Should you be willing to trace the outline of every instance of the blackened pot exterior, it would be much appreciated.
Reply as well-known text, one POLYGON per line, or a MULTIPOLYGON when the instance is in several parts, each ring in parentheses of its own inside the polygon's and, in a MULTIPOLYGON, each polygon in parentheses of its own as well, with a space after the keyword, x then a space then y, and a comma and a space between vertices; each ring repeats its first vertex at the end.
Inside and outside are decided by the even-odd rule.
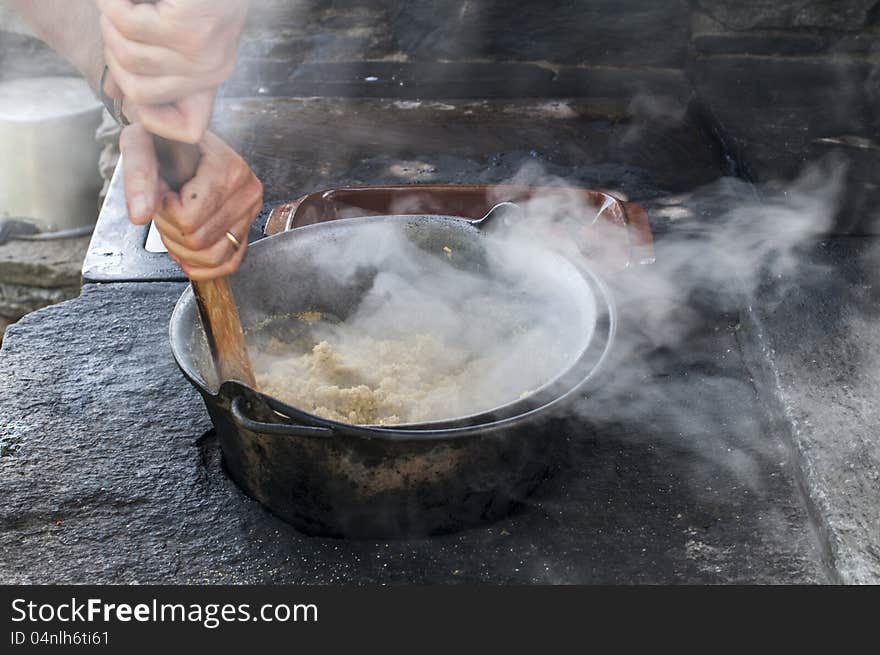
POLYGON ((510 427, 460 439, 403 439, 390 442, 336 431, 330 436, 295 436, 254 431, 242 426, 232 413, 232 393, 244 393, 243 409, 249 416, 266 421, 278 420, 273 411, 243 388, 225 384, 219 398, 204 398, 218 434, 226 470, 243 490, 283 519, 310 535, 356 538, 386 538, 424 536, 452 532, 499 519, 528 497, 561 460, 565 442, 560 419, 527 420, 510 427))
MULTIPOLYGON (((486 413, 440 422, 391 426, 360 426, 325 420, 229 380, 216 387, 208 375, 212 366, 191 289, 182 294, 171 320, 171 349, 184 374, 201 393, 218 434, 227 472, 246 493, 307 534, 351 538, 389 538, 447 533, 500 518, 528 496, 561 460, 566 442, 560 418, 588 394, 612 344, 616 326, 616 312, 608 288, 584 263, 565 260, 559 255, 546 254, 528 264, 547 263, 539 269, 555 276, 571 305, 590 304, 590 334, 575 363, 542 391, 486 413)), ((330 288, 331 280, 307 268, 309 257, 337 239, 350 239, 365 221, 351 219, 301 228, 254 243, 240 272, 230 280, 246 327, 278 314, 314 307, 342 317, 358 297, 350 287, 330 288), (339 309, 320 307, 330 299, 339 309)), ((453 243, 455 252, 463 252, 482 238, 478 231, 460 218, 392 216, 365 220, 383 220, 406 226, 413 238, 438 246, 453 243)))

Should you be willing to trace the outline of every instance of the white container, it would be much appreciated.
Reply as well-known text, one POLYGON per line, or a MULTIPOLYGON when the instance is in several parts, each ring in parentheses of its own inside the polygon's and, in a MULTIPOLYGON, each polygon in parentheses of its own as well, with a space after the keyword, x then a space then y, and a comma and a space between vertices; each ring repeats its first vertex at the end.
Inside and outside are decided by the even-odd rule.
POLYGON ((98 165, 100 149, 94 136, 101 120, 102 105, 85 81, 77 78, 45 77, 10 81, 0 84, 0 219, 14 218, 31 222, 42 232, 55 232, 93 224, 97 220, 99 194, 101 186, 98 165))

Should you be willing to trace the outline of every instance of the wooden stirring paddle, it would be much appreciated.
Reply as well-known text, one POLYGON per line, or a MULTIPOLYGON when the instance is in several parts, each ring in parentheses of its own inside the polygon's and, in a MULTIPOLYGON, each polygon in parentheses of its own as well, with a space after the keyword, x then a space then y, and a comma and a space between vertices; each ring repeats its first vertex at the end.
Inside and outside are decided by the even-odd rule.
MULTIPOLYGON (((231 288, 226 277, 207 281, 191 281, 203 325, 220 381, 236 380, 256 389, 255 379, 247 351, 239 314, 231 288)), ((160 167, 160 173, 172 190, 177 191, 195 176, 201 156, 199 146, 171 141, 158 136, 153 136, 160 167)), ((155 4, 158 0, 132 0, 136 4, 155 4)))
MULTIPOLYGON (((248 355, 238 309, 228 279, 224 277, 206 281, 191 281, 203 325, 220 381, 237 380, 256 390, 256 382, 248 355)), ((177 191, 195 176, 201 155, 199 146, 171 141, 158 136, 153 136, 161 174, 172 190, 177 191)))

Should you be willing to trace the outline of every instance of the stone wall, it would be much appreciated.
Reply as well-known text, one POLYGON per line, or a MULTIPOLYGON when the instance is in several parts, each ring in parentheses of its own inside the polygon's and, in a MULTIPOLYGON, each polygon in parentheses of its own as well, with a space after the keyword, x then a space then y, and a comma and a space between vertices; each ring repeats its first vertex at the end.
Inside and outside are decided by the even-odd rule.
POLYGON ((709 123, 732 157, 740 173, 758 182, 792 178, 810 161, 834 152, 849 168, 848 192, 835 229, 843 233, 880 232, 880 189, 880 0, 624 0, 513 2, 506 0, 414 0, 364 3, 345 0, 308 0, 291 11, 288 1, 260 1, 252 15, 238 76, 226 89, 231 95, 363 95, 411 98, 440 97, 556 97, 631 98, 639 94, 670 96, 680 103, 694 96, 693 106, 709 123))
MULTIPOLYGON (((679 105, 692 103, 708 121, 744 175, 758 181, 793 177, 807 161, 834 151, 851 167, 849 203, 839 222, 839 231, 875 231, 880 141, 880 0, 358 0, 255 0, 237 74, 224 90, 225 95, 358 95, 415 98, 448 97, 596 97, 597 111, 621 111, 636 96, 666 96, 679 105)), ((0 30, 12 23, 14 31, 0 31, 0 75, 19 75, 35 71, 62 72, 70 69, 0 12, 0 30)))
POLYGON ((349 0, 304 0, 291 9, 291 3, 277 0, 256 0, 252 13, 250 35, 262 43, 251 43, 250 55, 278 55, 297 64, 306 61, 341 61, 390 58, 400 61, 512 61, 546 62, 550 65, 609 65, 681 67, 686 62, 690 12, 687 0, 552 0, 512 2, 508 0, 408 0, 360 2, 349 0))
POLYGON ((880 28, 880 2, 876 0, 802 0, 783 2, 771 0, 694 0, 691 54, 688 65, 688 77, 723 141, 749 177, 759 181, 793 177, 807 162, 834 153, 849 169, 846 202, 838 218, 838 233, 880 233, 880 28))
POLYGON ((610 96, 627 98, 639 92, 687 96, 683 73, 689 50, 690 10, 686 0, 555 0, 516 2, 497 0, 408 0, 360 2, 349 0, 306 0, 294 4, 280 0, 257 0, 253 8, 237 74, 224 91, 229 95, 349 95, 411 98, 554 97, 610 96))

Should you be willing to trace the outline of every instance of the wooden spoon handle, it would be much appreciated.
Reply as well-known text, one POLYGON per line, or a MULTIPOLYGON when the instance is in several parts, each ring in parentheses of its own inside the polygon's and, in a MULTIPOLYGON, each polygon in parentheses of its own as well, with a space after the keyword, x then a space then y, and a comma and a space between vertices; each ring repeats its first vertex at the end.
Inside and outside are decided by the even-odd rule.
MULTIPOLYGON (((232 290, 226 277, 203 281, 191 281, 202 322, 220 381, 237 380, 256 390, 256 382, 248 355, 240 317, 232 290)), ((199 146, 171 141, 158 136, 153 136, 160 167, 160 173, 172 190, 179 191, 181 187, 195 176, 201 156, 199 146)))
MULTIPOLYGON (((206 281, 191 281, 203 325, 220 381, 236 380, 256 389, 256 382, 248 355, 239 313, 228 279, 224 277, 206 281)), ((172 190, 177 191, 195 176, 202 155, 197 145, 176 142, 154 135, 154 141, 161 174, 172 190)), ((137 4, 155 3, 157 0, 132 0, 137 4)))
MULTIPOLYGON (((239 313, 235 299, 227 278, 223 277, 205 281, 191 281, 202 322, 220 381, 237 380, 256 390, 256 382, 248 355, 239 313)), ((171 141, 155 135, 154 139, 161 175, 173 190, 179 191, 181 187, 195 176, 201 156, 199 146, 171 141)))
POLYGON ((236 302, 227 278, 223 277, 205 281, 191 281, 202 321, 220 381, 237 380, 256 390, 256 382, 248 354, 236 302))

